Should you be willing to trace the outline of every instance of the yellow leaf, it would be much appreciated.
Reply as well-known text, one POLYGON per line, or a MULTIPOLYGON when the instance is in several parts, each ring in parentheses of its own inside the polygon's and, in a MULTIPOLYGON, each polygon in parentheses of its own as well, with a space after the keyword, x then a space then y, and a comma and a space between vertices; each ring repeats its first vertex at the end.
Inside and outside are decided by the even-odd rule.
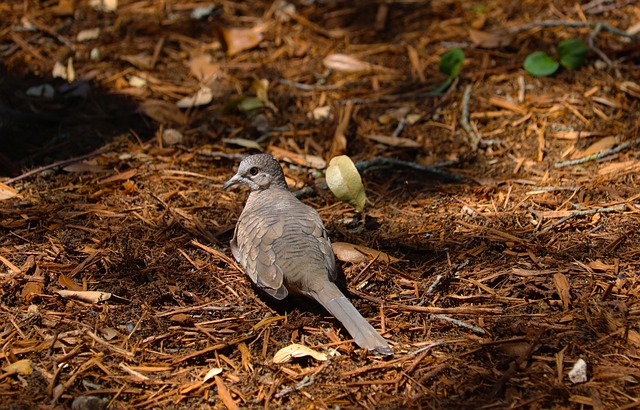
POLYGON ((326 182, 332 192, 339 200, 346 201, 359 211, 363 210, 366 200, 366 196, 363 184, 360 175, 352 161, 348 156, 343 155, 332 158, 326 171, 326 182))

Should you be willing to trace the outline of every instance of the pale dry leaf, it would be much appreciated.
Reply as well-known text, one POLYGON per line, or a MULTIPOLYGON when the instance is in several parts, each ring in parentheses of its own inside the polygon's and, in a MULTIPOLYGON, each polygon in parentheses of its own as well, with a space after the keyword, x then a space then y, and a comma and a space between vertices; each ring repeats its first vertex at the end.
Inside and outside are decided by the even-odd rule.
POLYGON ((399 121, 403 119, 408 115, 411 110, 411 107, 398 107, 400 108, 395 108, 387 110, 386 112, 378 117, 378 122, 384 125, 391 123, 393 121, 399 121))
POLYGON ((353 73, 371 71, 373 66, 368 63, 345 54, 331 54, 323 59, 323 64, 328 68, 340 72, 353 73))
POLYGON ((319 107, 317 107, 312 110, 308 115, 308 117, 316 121, 324 121, 332 118, 331 107, 327 105, 319 107))
POLYGON ((82 30, 77 34, 76 39, 78 42, 82 42, 96 39, 99 37, 100 33, 100 29, 101 28, 97 27, 95 28, 82 30))
POLYGON ((352 160, 347 155, 343 155, 332 158, 326 171, 326 182, 333 194, 340 200, 347 202, 359 211, 363 210, 366 200, 366 196, 361 177, 352 160))
POLYGON ((211 368, 206 374, 203 379, 203 383, 205 383, 211 379, 215 378, 213 377, 220 374, 224 371, 223 370, 222 368, 214 367, 215 368, 211 368))
POLYGON ((164 146, 171 146, 179 144, 183 142, 184 138, 183 134, 179 130, 171 128, 169 128, 162 131, 162 142, 164 146))
POLYGON ((136 169, 130 169, 128 170, 120 173, 103 179, 98 181, 97 183, 98 185, 119 181, 125 181, 131 178, 136 175, 137 171, 136 169))
POLYGON ((265 28, 262 26, 258 26, 246 29, 244 28, 226 28, 218 26, 216 31, 220 42, 224 50, 229 57, 243 51, 251 49, 257 46, 264 38, 262 32, 265 28))
POLYGON ((301 357, 310 356, 319 361, 327 361, 327 356, 323 353, 314 350, 306 346, 298 344, 292 344, 277 351, 272 359, 275 364, 280 364, 289 362, 292 358, 296 358, 301 357))
POLYGON ((613 173, 622 172, 633 172, 640 169, 640 162, 633 160, 618 162, 607 165, 598 170, 598 175, 605 175, 613 173))
POLYGON ((101 11, 113 12, 117 10, 118 6, 118 0, 90 0, 89 4, 95 9, 101 11))
POLYGON ((129 85, 132 87, 137 88, 141 88, 145 86, 146 86, 147 82, 148 81, 138 76, 131 76, 128 80, 129 85))
POLYGON ((145 52, 135 55, 123 55, 119 57, 122 60, 127 62, 140 69, 144 70, 148 70, 152 68, 153 57, 145 52))
POLYGON ((273 156, 282 160, 286 162, 298 165, 316 169, 324 169, 326 166, 326 161, 320 157, 315 155, 307 154, 297 154, 291 151, 286 150, 275 146, 269 146, 269 150, 273 156))
POLYGON ((19 195, 17 190, 0 182, 0 201, 10 199, 19 195))
POLYGON ((210 87, 203 86, 193 95, 189 96, 183 98, 176 103, 179 108, 190 108, 209 104, 213 98, 213 93, 210 87))
POLYGON ((400 260, 384 252, 367 247, 344 242, 333 242, 332 245, 333 250, 336 256, 340 261, 354 263, 359 263, 375 259, 382 262, 390 263, 394 263, 400 260))
POLYGON ((479 47, 490 49, 505 47, 511 44, 513 38, 506 33, 487 32, 473 29, 469 29, 469 35, 472 43, 479 47))
POLYGON ((32 373, 33 369, 31 360, 27 359, 23 359, 17 361, 2 368, 3 371, 8 374, 13 374, 28 375, 32 373))
POLYGON ((387 145, 396 147, 411 148, 420 148, 422 144, 420 144, 414 140, 407 138, 390 136, 380 135, 365 135, 365 137, 371 140, 387 145))
POLYGON ((73 299, 83 301, 89 303, 94 303, 94 304, 107 301, 118 303, 125 303, 127 304, 131 302, 126 299, 108 292, 92 291, 79 291, 63 290, 59 290, 55 293, 57 293, 62 297, 68 299, 73 299))

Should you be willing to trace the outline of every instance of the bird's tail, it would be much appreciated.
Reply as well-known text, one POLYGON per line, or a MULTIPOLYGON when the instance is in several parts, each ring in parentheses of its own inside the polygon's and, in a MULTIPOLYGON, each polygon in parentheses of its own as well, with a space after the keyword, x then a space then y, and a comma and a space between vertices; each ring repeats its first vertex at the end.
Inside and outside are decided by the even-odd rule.
POLYGON ((358 346, 365 348, 376 354, 384 356, 388 356, 393 354, 393 352, 384 338, 376 331, 343 294, 334 283, 328 281, 320 292, 313 292, 309 294, 321 304, 334 316, 341 322, 355 341, 358 346))

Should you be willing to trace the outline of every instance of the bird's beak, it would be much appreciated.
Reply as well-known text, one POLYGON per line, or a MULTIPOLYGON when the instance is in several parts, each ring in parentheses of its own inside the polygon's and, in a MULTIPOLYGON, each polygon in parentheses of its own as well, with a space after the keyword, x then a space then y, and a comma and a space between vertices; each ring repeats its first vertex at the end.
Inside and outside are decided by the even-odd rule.
POLYGON ((222 189, 226 189, 232 186, 241 182, 242 178, 239 174, 236 174, 222 186, 222 189))

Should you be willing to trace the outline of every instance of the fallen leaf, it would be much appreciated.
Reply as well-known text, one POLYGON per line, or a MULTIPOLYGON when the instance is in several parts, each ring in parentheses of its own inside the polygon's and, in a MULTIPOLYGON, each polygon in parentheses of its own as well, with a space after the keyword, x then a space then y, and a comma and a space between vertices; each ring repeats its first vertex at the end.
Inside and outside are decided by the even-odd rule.
POLYGON ((31 362, 31 360, 27 359, 23 359, 17 361, 2 368, 3 371, 8 374, 13 374, 28 375, 33 372, 33 368, 31 362))
POLYGON ((126 180, 130 179, 131 178, 136 175, 137 171, 136 169, 130 169, 128 170, 123 172, 103 179, 98 181, 97 184, 100 184, 99 185, 117 181, 126 180))
POLYGON ((193 95, 189 96, 183 98, 176 103, 179 108, 190 108, 209 104, 213 98, 213 94, 211 88, 203 86, 193 95))
POLYGON ((55 291, 62 297, 66 299, 73 299, 95 304, 108 301, 116 303, 129 304, 130 301, 122 297, 107 292, 93 291, 81 291, 61 290, 55 291))
POLYGON ((76 39, 79 42, 87 41, 96 39, 99 37, 100 33, 100 29, 101 28, 97 27, 95 28, 82 30, 77 34, 76 39))
POLYGON ((201 82, 206 84, 219 72, 220 66, 219 64, 213 62, 212 56, 208 54, 203 54, 192 57, 189 63, 189 68, 192 75, 201 82))
POLYGON ((248 50, 257 46, 263 39, 262 31, 264 30, 264 26, 257 26, 249 29, 241 28, 225 28, 217 25, 216 30, 220 42, 225 52, 229 57, 243 51, 248 50))
POLYGON ((95 9, 101 11, 113 12, 117 10, 118 4, 118 0, 90 0, 89 4, 95 9))
POLYGON ((150 70, 152 67, 153 57, 145 52, 143 52, 136 55, 124 55, 120 56, 120 59, 127 62, 140 69, 145 70, 150 70))
POLYGON ((273 363, 277 364, 281 364, 289 362, 292 358, 296 358, 301 357, 310 356, 317 360, 322 361, 327 361, 327 356, 323 353, 314 350, 306 346, 298 344, 292 344, 288 346, 283 348, 276 352, 273 358, 273 363))
POLYGON ((384 252, 363 246, 356 245, 344 242, 333 242, 332 245, 333 250, 336 256, 340 261, 354 263, 364 262, 373 259, 384 262, 391 263, 397 262, 400 260, 384 252))
POLYGON ((331 54, 323 59, 323 64, 328 68, 339 72, 356 73, 356 72, 371 71, 373 66, 370 64, 345 54, 331 54))
POLYGON ((222 373, 224 369, 216 367, 211 369, 210 369, 204 377, 203 382, 204 384, 215 376, 222 373))
POLYGON ((262 150, 259 144, 255 141, 243 138, 224 138, 223 137, 222 142, 226 144, 231 144, 240 146, 245 148, 249 148, 258 150, 262 150))
POLYGON ((625 161, 617 163, 612 163, 605 166, 598 170, 598 175, 604 175, 612 173, 621 172, 627 172, 636 170, 640 168, 640 162, 633 160, 628 160, 630 161, 625 161))
POLYGON ((570 294, 570 287, 569 282, 567 278, 564 274, 560 273, 555 273, 553 276, 553 280, 557 291, 561 299, 564 308, 566 311, 569 307, 571 299, 570 294))
POLYGON ((616 84, 620 90, 636 98, 640 98, 640 85, 634 82, 630 81, 623 81, 625 82, 618 83, 616 84))
POLYGON ((387 110, 386 112, 378 117, 378 123, 385 125, 390 123, 393 121, 399 121, 403 119, 408 115, 411 110, 411 107, 398 107, 400 108, 395 108, 387 110))
POLYGON ((469 29, 469 33, 472 43, 479 47, 490 49, 505 47, 511 44, 512 40, 512 37, 506 33, 488 32, 473 29, 469 29))
POLYGON ((326 166, 326 161, 323 159, 321 157, 309 154, 297 154, 293 152, 274 146, 269 146, 269 150, 273 156, 286 162, 310 168, 319 169, 324 169, 326 166))
POLYGON ((582 151, 575 152, 572 157, 577 158, 585 156, 592 155, 599 152, 607 150, 615 146, 617 142, 616 141, 616 137, 612 136, 608 136, 600 139, 593 143, 589 147, 582 151))
POLYGON ((62 168, 64 171, 72 173, 79 173, 92 172, 94 173, 105 172, 105 170, 102 166, 98 165, 94 162, 88 161, 83 161, 79 162, 73 163, 62 168))
POLYGON ((0 201, 12 198, 18 196, 18 191, 0 182, 0 201))
POLYGON ((407 138, 398 137, 381 135, 365 135, 365 137, 371 140, 387 145, 396 147, 413 148, 419 148, 422 146, 417 141, 407 138))
POLYGON ((352 161, 347 155, 343 155, 332 158, 326 171, 326 182, 333 194, 340 200, 348 202, 359 211, 363 210, 366 200, 366 196, 363 184, 360 175, 352 161))
POLYGON ((79 285, 75 283, 72 279, 67 276, 63 274, 59 274, 58 277, 58 284, 59 284, 65 288, 72 291, 81 291, 83 290, 82 286, 79 285))
POLYGON ((149 99, 141 103, 138 107, 138 112, 141 112, 161 124, 173 124, 186 125, 188 121, 187 116, 183 113, 180 110, 176 105, 165 101, 149 99))

